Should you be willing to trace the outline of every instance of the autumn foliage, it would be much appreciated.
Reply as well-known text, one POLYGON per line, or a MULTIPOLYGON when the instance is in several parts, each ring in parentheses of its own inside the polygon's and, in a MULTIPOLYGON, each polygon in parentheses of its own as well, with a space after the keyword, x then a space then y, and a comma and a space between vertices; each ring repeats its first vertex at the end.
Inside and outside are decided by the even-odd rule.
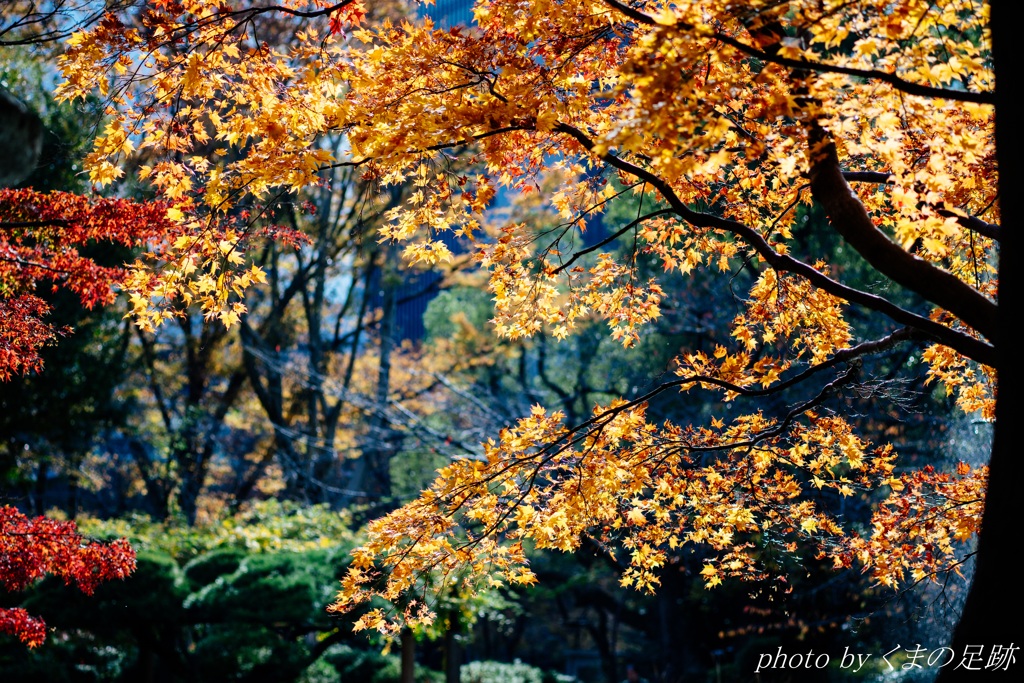
POLYGON ((167 203, 162 201, 142 203, 116 198, 93 198, 66 192, 39 193, 29 189, 0 189, 0 381, 42 368, 38 350, 63 332, 44 322, 50 306, 38 296, 40 288, 67 289, 87 308, 111 303, 127 271, 122 266, 102 266, 84 250, 102 244, 136 247, 146 244, 157 246, 169 236, 174 225, 167 217, 167 203))
POLYGON ((838 566, 858 566, 884 584, 939 577, 960 567, 965 542, 979 529, 986 469, 897 474, 898 449, 879 434, 860 434, 842 412, 843 399, 885 397, 863 370, 866 360, 910 347, 928 364, 928 374, 962 409, 992 419, 995 401, 996 259, 1000 240, 988 4, 947 0, 843 1, 478 0, 474 27, 440 30, 428 21, 364 23, 357 3, 286 0, 275 6, 232 9, 218 0, 149 3, 140 13, 113 14, 68 41, 59 96, 73 100, 97 92, 110 99, 110 120, 87 163, 96 184, 114 182, 129 154, 144 154, 142 175, 170 202, 185 230, 153 268, 137 267, 126 282, 139 323, 149 329, 166 319, 168 299, 197 304, 229 325, 245 313, 240 298, 261 272, 244 268, 241 234, 217 235, 208 228, 241 206, 262 205, 317 183, 325 168, 357 167, 367 180, 412 188, 379 237, 402 244, 408 260, 434 264, 452 259, 445 232, 471 240, 489 277, 496 331, 514 340, 544 332, 561 339, 595 316, 626 346, 637 343, 668 297, 658 277, 641 276, 637 258, 654 258, 664 271, 720 277, 724 283, 753 272, 725 345, 681 350, 669 379, 642 396, 597 406, 581 425, 541 406, 484 444, 477 456, 453 462, 417 500, 372 523, 333 609, 347 611, 382 597, 393 609, 372 609, 356 625, 386 631, 433 617, 420 593, 431 575, 470 593, 483 575, 491 583, 531 584, 526 547, 576 551, 585 537, 627 565, 621 584, 656 591, 659 574, 682 546, 701 548, 704 584, 710 589, 726 579, 784 580, 761 552, 816 556, 838 566), (482 229, 497 192, 538 192, 554 179, 548 199, 564 222, 543 232, 518 223, 503 225, 492 240, 482 229), (669 391, 706 391, 721 408, 708 424, 648 419, 649 406, 669 391), (580 248, 580 235, 623 191, 638 198, 638 216, 592 248, 580 248), (844 253, 809 253, 800 236, 802 207, 818 207, 844 253), (878 491, 883 499, 867 531, 828 511, 828 502, 878 491), (252 40, 256 22, 296 20, 302 24, 277 42, 252 40), (844 278, 844 262, 852 257, 871 272, 871 283, 844 278), (344 133, 347 145, 336 153, 317 142, 330 133, 344 133), (608 246, 619 237, 633 245, 625 258, 608 246), (785 399, 769 412, 757 403, 768 395, 785 399))
MULTIPOLYGON (((135 553, 124 539, 101 543, 84 539, 73 522, 53 520, 42 517, 29 518, 10 506, 1 506, 0 511, 0 583, 6 591, 21 591, 48 574, 59 578, 69 585, 73 584, 86 594, 92 594, 100 583, 114 579, 123 579, 135 569, 135 553)), ((14 635, 31 648, 40 645, 45 641, 46 629, 43 621, 20 608, 0 608, 0 632, 14 635)))

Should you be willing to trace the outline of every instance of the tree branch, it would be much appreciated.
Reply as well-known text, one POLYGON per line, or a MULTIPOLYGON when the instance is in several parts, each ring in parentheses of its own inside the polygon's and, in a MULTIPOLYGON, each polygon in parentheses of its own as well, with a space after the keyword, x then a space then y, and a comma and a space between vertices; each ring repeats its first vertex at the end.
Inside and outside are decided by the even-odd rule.
POLYGON ((675 213, 674 209, 662 209, 639 217, 599 242, 591 246, 573 253, 569 260, 562 264, 551 273, 557 274, 563 271, 570 266, 581 257, 611 243, 630 230, 645 221, 658 216, 666 214, 675 213))
POLYGON ((842 175, 845 180, 849 182, 862 182, 878 184, 894 184, 893 175, 889 173, 872 171, 843 171, 842 175))
MULTIPOLYGON (((759 60, 795 69, 840 74, 885 82, 901 92, 918 96, 987 104, 995 104, 994 94, 990 92, 980 92, 933 87, 905 80, 893 73, 871 69, 862 69, 789 58, 770 53, 745 43, 721 31, 712 31, 705 35, 759 60)), ((638 23, 653 26, 659 25, 653 18, 616 0, 604 0, 605 3, 638 23)), ((680 21, 674 27, 681 31, 693 31, 696 27, 680 21)))
POLYGON ((998 242, 1001 241, 1001 225, 990 223, 974 216, 963 215, 947 209, 939 208, 935 211, 941 216, 949 218, 955 218, 957 222, 961 227, 998 242))
POLYGON ((853 248, 879 272, 895 282, 955 315, 988 339, 994 339, 996 320, 996 304, 952 274, 904 250, 874 225, 866 209, 843 177, 835 144, 820 125, 813 123, 809 126, 809 143, 811 147, 811 188, 814 199, 824 207, 831 224, 853 248))
POLYGON ((834 73, 884 82, 904 93, 917 96, 983 104, 994 104, 994 95, 989 92, 981 92, 933 87, 905 80, 892 73, 871 69, 861 69, 788 58, 776 54, 772 54, 746 44, 724 33, 714 33, 712 37, 756 59, 795 69, 827 73, 834 73))
POLYGON ((0 230, 26 229, 50 227, 70 227, 70 222, 63 220, 43 220, 41 221, 22 221, 0 222, 0 230))
MULTIPOLYGON (((906 310, 879 296, 855 289, 830 278, 808 264, 775 250, 755 229, 737 221, 695 211, 686 206, 666 181, 654 173, 608 152, 599 157, 611 166, 648 182, 657 189, 678 215, 695 226, 721 229, 739 237, 752 248, 775 270, 791 272, 803 276, 815 286, 833 295, 886 315, 896 322, 919 330, 929 337, 978 362, 992 366, 995 361, 995 349, 991 344, 906 310)), ((560 122, 553 130, 570 136, 589 152, 593 150, 594 142, 578 128, 560 122)))
MULTIPOLYGON (((975 216, 963 215, 944 208, 936 208, 936 212, 942 216, 956 218, 960 226, 993 240, 1001 241, 1001 226, 983 220, 975 216)), ((894 184, 893 176, 889 173, 870 171, 843 171, 842 176, 848 182, 862 182, 880 184, 894 184)))

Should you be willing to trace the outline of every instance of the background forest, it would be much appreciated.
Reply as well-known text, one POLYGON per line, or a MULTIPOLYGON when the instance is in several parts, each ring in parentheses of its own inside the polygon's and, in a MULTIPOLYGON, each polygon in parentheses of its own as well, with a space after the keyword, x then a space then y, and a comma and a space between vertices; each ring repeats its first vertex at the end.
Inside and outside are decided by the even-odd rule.
MULTIPOLYGON (((246 310, 232 326, 178 301, 177 316, 153 330, 133 324, 127 299, 87 309, 73 292, 38 287, 60 339, 41 351, 43 369, 0 381, 0 502, 28 514, 75 521, 83 535, 102 540, 127 537, 138 556, 130 578, 103 584, 89 597, 51 577, 22 592, 0 593, 0 604, 42 615, 51 630, 44 646, 28 649, 14 637, 0 636, 0 677, 4 682, 201 681, 275 682, 385 681, 621 681, 629 664, 651 682, 752 680, 759 655, 777 652, 884 653, 903 643, 944 644, 955 624, 966 586, 958 575, 891 588, 855 567, 835 571, 830 560, 765 554, 758 561, 785 568, 790 584, 729 582, 707 591, 701 571, 710 550, 684 545, 660 572, 661 585, 653 596, 620 585, 624 560, 593 540, 574 553, 527 550, 537 585, 486 587, 472 596, 441 590, 434 624, 405 631, 397 643, 351 630, 364 611, 339 616, 326 613, 369 522, 417 497, 441 468, 458 459, 480 457, 483 443, 539 405, 563 411, 568 425, 586 421, 595 405, 643 396, 675 371, 674 359, 682 350, 707 352, 733 342, 731 326, 759 272, 736 258, 728 278, 706 271, 664 273, 659 257, 637 250, 635 232, 620 230, 643 213, 666 207, 615 178, 605 183, 608 210, 569 224, 545 196, 565 179, 553 170, 535 193, 500 187, 480 231, 496 237, 511 222, 542 236, 572 227, 579 264, 590 267, 602 252, 633 263, 639 280, 657 274, 664 293, 660 316, 643 329, 631 349, 609 336, 607 323, 589 319, 567 340, 549 330, 514 341, 494 334, 492 293, 469 240, 448 234, 449 263, 414 265, 379 231, 417 188, 411 183, 383 185, 352 166, 320 171, 318 184, 236 213, 266 235, 278 236, 245 254, 267 277, 241 294, 246 310)), ((900 471, 985 464, 991 448, 991 424, 955 411, 954 397, 929 379, 920 348, 863 359, 871 387, 839 396, 836 409, 877 443, 899 443, 900 471)), ((9 187, 86 194, 93 190, 81 164, 109 117, 99 98, 71 103, 54 100, 60 41, 16 39, 17 2, 0 8, 0 88, 37 116, 43 141, 35 169, 9 187)), ((705 422, 727 417, 736 407, 690 391, 652 403, 647 419, 705 422)), ((819 206, 796 206, 792 242, 800 253, 837 253, 838 241, 819 206)), ((396 3, 368 3, 369 20, 430 17, 444 27, 469 23, 469 2, 410 7, 396 3)), ((761 671, 760 680, 894 679, 877 655, 864 670, 761 671)), ((864 530, 881 496, 876 490, 841 497, 825 489, 819 502, 864 530)), ((102 194, 147 203, 157 198, 138 173, 149 163, 144 150, 102 194)), ((831 271, 853 287, 872 288, 877 274, 848 250, 831 271)), ((84 249, 97 264, 115 267, 135 257, 131 247, 94 243, 84 249)), ((260 24, 266 41, 287 41, 299 19, 276 15, 260 24)), ((929 304, 896 291, 891 298, 902 307, 928 317, 929 304)), ((855 321, 865 338, 885 335, 885 324, 866 317, 855 321)), ((350 143, 340 132, 319 142, 340 156, 350 143)), ((785 410, 783 396, 767 396, 761 404, 765 412, 785 410)), ((479 161, 466 156, 454 174, 480 173, 479 161)), ((909 670, 900 680, 929 679, 936 672, 909 670)))

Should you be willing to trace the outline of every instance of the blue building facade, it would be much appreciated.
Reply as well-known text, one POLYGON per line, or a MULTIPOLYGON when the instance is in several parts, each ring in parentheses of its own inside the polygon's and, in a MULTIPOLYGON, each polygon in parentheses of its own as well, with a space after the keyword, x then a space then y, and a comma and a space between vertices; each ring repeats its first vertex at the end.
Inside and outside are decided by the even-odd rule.
POLYGON ((421 5, 420 13, 424 16, 431 18, 437 26, 448 28, 459 25, 470 25, 473 20, 472 8, 474 4, 474 0, 435 0, 435 5, 421 5))

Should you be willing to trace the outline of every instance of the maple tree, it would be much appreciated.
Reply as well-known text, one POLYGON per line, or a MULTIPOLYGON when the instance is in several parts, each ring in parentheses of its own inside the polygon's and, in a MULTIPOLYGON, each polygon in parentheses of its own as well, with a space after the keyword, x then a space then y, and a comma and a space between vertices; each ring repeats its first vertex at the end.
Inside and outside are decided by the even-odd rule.
POLYGON ((575 426, 541 407, 487 443, 480 456, 451 463, 422 497, 372 524, 333 608, 345 611, 380 596, 400 609, 372 610, 357 625, 387 631, 432 618, 417 590, 424 572, 436 571, 471 592, 471 574, 487 573, 495 582, 532 583, 524 546, 574 551, 583 536, 630 559, 621 583, 653 591, 670 555, 687 543, 710 549, 701 573, 710 588, 729 578, 767 579, 755 547, 815 554, 839 567, 860 566, 887 585, 939 577, 960 567, 964 543, 982 529, 974 596, 1001 571, 1014 464, 1007 464, 1004 405, 995 399, 995 370, 1009 367, 1007 298, 997 301, 997 257, 1004 272, 1014 235, 1003 227, 1016 210, 1011 191, 1017 141, 1001 117, 1012 116, 1006 87, 994 88, 994 70, 1006 69, 1008 37, 994 17, 1007 3, 920 0, 856 3, 825 0, 561 1, 478 0, 472 28, 437 29, 429 22, 367 21, 362 3, 286 0, 274 5, 236 8, 216 0, 150 2, 139 12, 113 12, 67 41, 60 97, 107 96, 110 120, 87 163, 93 182, 117 179, 126 154, 144 153, 141 175, 171 201, 185 232, 156 268, 139 266, 127 280, 136 318, 149 328, 174 315, 170 300, 193 302, 230 325, 245 315, 237 296, 260 276, 244 268, 237 235, 211 237, 210 225, 239 205, 317 184, 324 169, 352 166, 382 184, 410 183, 414 190, 379 236, 404 244, 407 259, 432 265, 453 258, 443 232, 474 239, 495 301, 495 329, 513 340, 545 330, 565 338, 589 315, 606 320, 613 337, 631 346, 660 315, 666 293, 656 277, 640 281, 635 255, 652 254, 669 271, 756 271, 728 345, 680 354, 673 379, 637 399, 612 401, 575 426), (997 419, 990 488, 985 467, 896 473, 898 447, 870 444, 836 408, 835 398, 873 386, 861 373, 865 358, 909 346, 920 349, 930 375, 966 411, 997 419), (509 223, 494 240, 480 230, 499 187, 539 192, 546 177, 562 178, 546 197, 565 219, 557 230, 540 233, 509 223), (844 282, 839 254, 807 254, 794 236, 799 204, 820 206, 844 248, 866 263, 881 284, 844 282), (648 404, 672 389, 714 391, 742 414, 697 426, 647 420, 648 404), (636 218, 590 249, 572 241, 619 193, 613 180, 643 198, 636 218), (883 488, 890 490, 868 530, 859 535, 825 507, 828 498, 883 488), (261 40, 260 22, 283 16, 302 22, 292 37, 261 40), (867 313, 888 320, 887 334, 868 339, 857 319, 867 313), (598 249, 623 235, 634 240, 633 257, 617 258, 598 249), (773 414, 757 409, 758 397, 784 395, 789 408, 773 414), (318 141, 336 131, 346 134, 347 149, 334 153, 318 141), (452 164, 460 152, 484 168, 474 174, 452 164), (895 291, 918 303, 900 306, 895 291))
MULTIPOLYGON (((48 574, 62 578, 67 585, 73 583, 86 594, 92 594, 99 583, 114 579, 123 579, 135 569, 135 553, 125 539, 102 543, 84 539, 73 522, 53 520, 42 517, 28 518, 13 507, 5 505, 0 508, 0 584, 8 591, 22 591, 37 580, 48 574)), ((31 648, 40 645, 45 641, 46 631, 45 623, 22 608, 0 608, 0 632, 14 635, 31 648)))
POLYGON ((267 500, 217 515, 197 525, 185 525, 181 519, 161 523, 142 515, 103 521, 82 514, 76 519, 80 532, 92 538, 128 537, 137 554, 135 569, 127 580, 104 583, 89 597, 65 586, 58 580, 45 581, 28 594, 23 605, 30 613, 45 615, 47 625, 59 634, 33 653, 11 642, 0 655, 6 681, 59 679, 62 667, 95 667, 101 680, 196 680, 198 670, 204 679, 298 681, 305 667, 318 660, 334 644, 352 635, 323 612, 323 604, 330 596, 348 548, 356 542, 349 515, 318 506, 267 500), (103 668, 102 657, 83 643, 131 643, 132 652, 113 673, 103 668), (155 664, 162 673, 158 678, 148 674, 155 664))
MULTIPOLYGON (((121 199, 95 198, 72 193, 0 188, 0 382, 10 381, 14 375, 34 374, 42 368, 41 349, 72 330, 47 320, 54 310, 52 293, 63 290, 87 309, 112 302, 124 269, 106 265, 97 255, 99 245, 136 247, 146 242, 158 243, 173 225, 166 217, 167 204, 158 201, 145 205, 121 199)), ((0 583, 6 591, 22 591, 49 573, 91 595, 100 582, 128 576, 135 568, 135 552, 124 539, 105 544, 83 537, 74 522, 27 517, 11 505, 0 506, 0 583)), ((5 153, 15 163, 4 171, 2 183, 19 183, 29 178, 44 146, 36 114, 4 90, 3 136, 5 153)), ((30 3, 10 3, 0 20, 0 44, 7 46, 60 37, 48 34, 48 20, 70 8, 74 14, 83 8, 58 1, 46 9, 30 3)), ((46 636, 46 623, 20 607, 0 607, 0 632, 13 635, 31 648, 43 644, 46 636)), ((45 165, 46 180, 59 184, 58 160, 51 154, 45 165)), ((11 85, 5 72, 5 85, 11 85)), ((43 465, 39 475, 45 478, 43 465)))
MULTIPOLYGON (((51 306, 38 296, 37 288, 47 285, 68 290, 87 308, 112 302, 115 287, 124 273, 123 268, 102 266, 80 250, 100 242, 133 246, 164 237, 171 225, 164 202, 140 204, 121 199, 94 199, 66 192, 41 193, 30 190, 0 189, 0 381, 9 381, 12 376, 41 370, 40 348, 68 330, 56 329, 45 320, 51 306)), ((22 590, 49 573, 77 585, 84 593, 91 594, 99 582, 127 576, 134 569, 134 552, 124 539, 105 544, 84 539, 73 522, 27 517, 9 505, 0 506, 0 582, 8 592, 22 590)), ((45 622, 20 608, 4 608, 0 610, 0 631, 14 635, 32 648, 45 642, 45 622)))
POLYGON ((50 307, 36 294, 36 288, 47 283, 72 292, 87 309, 112 302, 115 296, 115 286, 124 278, 124 268, 103 266, 81 252, 82 248, 101 242, 133 247, 167 238, 174 225, 167 217, 167 204, 162 202, 138 203, 123 199, 93 198, 65 192, 38 193, 32 190, 0 189, 0 321, 0 381, 41 368, 39 349, 62 333, 43 321, 50 307))

